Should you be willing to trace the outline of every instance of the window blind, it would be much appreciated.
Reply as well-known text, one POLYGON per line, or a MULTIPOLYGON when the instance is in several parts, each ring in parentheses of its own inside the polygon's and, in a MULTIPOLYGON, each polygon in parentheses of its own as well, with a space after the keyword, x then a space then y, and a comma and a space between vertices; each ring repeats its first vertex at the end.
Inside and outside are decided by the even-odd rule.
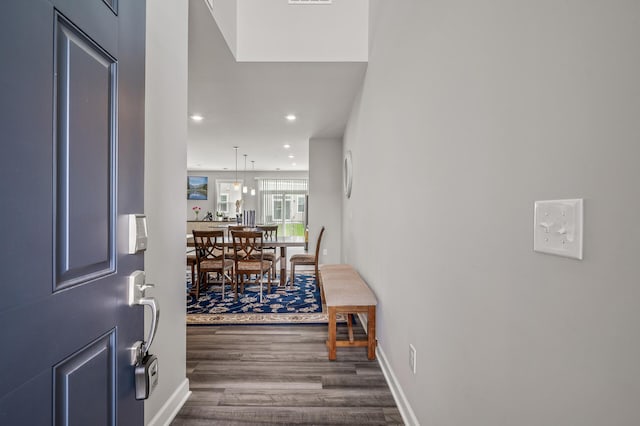
POLYGON ((306 208, 306 197, 308 194, 308 179, 259 179, 257 183, 260 199, 258 215, 261 223, 268 224, 282 224, 283 226, 287 224, 304 224, 306 208))

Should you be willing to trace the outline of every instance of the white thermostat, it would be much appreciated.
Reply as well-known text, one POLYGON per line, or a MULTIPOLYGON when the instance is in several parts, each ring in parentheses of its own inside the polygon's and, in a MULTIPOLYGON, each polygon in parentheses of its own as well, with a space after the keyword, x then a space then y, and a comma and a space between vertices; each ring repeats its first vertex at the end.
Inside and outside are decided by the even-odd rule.
POLYGON ((129 217, 129 254, 134 254, 140 251, 146 250, 148 241, 146 217, 145 215, 137 214, 130 214, 129 217))
POLYGON ((534 207, 534 251, 578 259, 583 259, 583 199, 567 199, 563 200, 556 200, 536 201, 534 207))

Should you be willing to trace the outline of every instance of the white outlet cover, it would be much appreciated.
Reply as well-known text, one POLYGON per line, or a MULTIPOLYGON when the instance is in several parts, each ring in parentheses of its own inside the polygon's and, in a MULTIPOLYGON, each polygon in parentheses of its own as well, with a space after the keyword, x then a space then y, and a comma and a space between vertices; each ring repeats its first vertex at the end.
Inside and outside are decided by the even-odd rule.
POLYGON ((534 205, 534 251, 578 259, 583 259, 583 199, 566 199, 564 200, 554 200, 536 201, 534 205))

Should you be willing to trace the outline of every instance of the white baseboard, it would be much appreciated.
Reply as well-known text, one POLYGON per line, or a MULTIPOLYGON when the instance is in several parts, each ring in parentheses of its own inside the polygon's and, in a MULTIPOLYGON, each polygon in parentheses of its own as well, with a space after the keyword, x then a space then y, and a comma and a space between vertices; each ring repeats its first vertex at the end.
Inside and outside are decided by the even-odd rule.
MULTIPOLYGON (((376 355, 380 366, 398 408, 405 424, 409 426, 419 426, 419 423, 394 373, 389 364, 381 346, 377 344, 376 349, 376 355)), ((367 318, 365 314, 358 314, 358 319, 363 325, 365 333, 367 329, 367 318)))
POLYGON ((147 426, 169 426, 191 394, 189 387, 189 380, 186 378, 177 388, 153 418, 149 422, 147 426))

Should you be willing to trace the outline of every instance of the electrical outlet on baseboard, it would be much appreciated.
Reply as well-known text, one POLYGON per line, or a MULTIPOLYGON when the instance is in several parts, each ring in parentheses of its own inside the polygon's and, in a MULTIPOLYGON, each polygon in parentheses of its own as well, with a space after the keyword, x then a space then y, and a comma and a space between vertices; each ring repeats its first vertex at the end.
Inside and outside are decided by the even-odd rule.
POLYGON ((328 252, 329 251, 325 248, 324 250, 323 248, 323 256, 326 256, 328 252))

